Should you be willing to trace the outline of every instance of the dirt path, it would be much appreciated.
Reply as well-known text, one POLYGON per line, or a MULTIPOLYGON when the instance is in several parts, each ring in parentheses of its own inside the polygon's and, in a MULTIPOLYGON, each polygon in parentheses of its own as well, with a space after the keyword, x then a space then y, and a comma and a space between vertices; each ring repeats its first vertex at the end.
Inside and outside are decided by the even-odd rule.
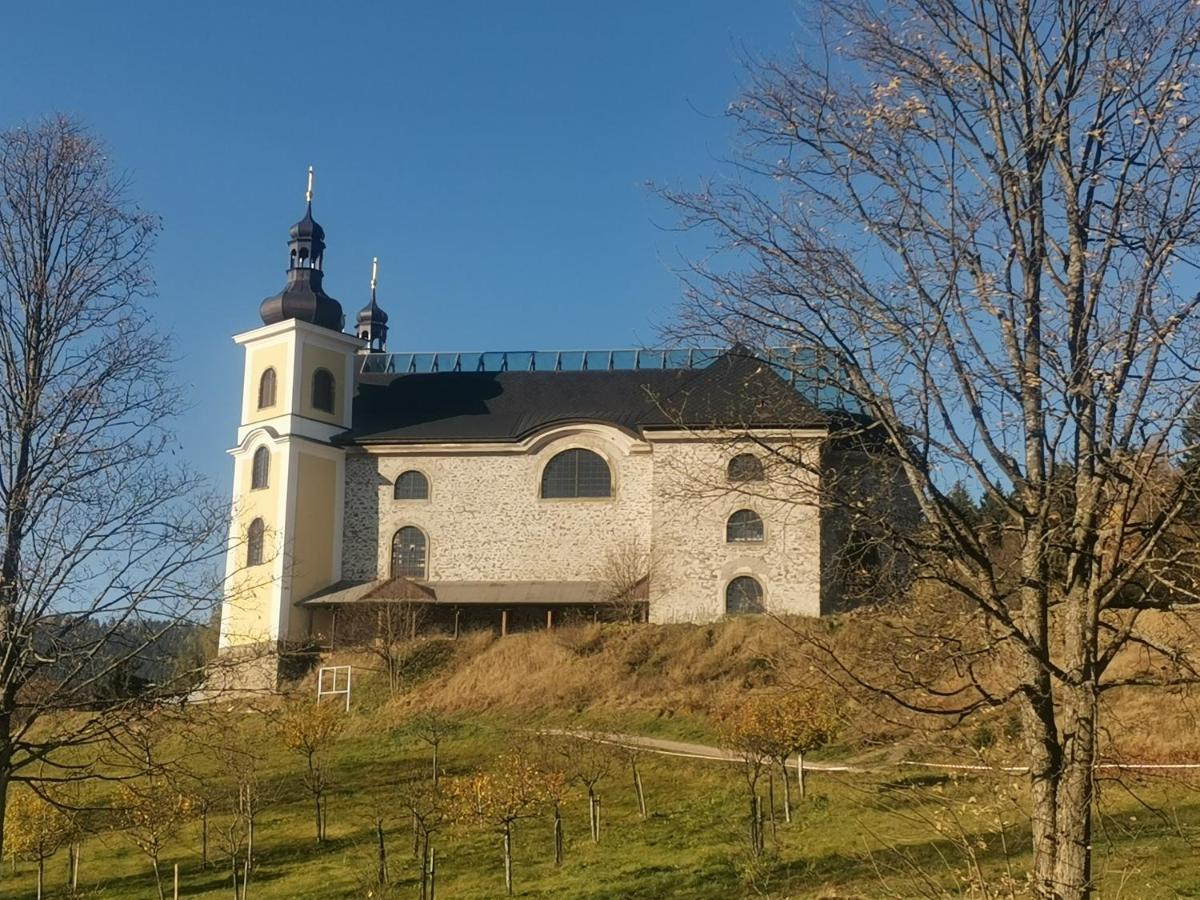
MULTIPOLYGON (((621 733, 567 731, 553 730, 548 733, 565 734, 584 740, 592 740, 619 746, 640 748, 661 755, 711 760, 736 763, 742 759, 733 751, 723 748, 696 743, 664 739, 621 733)), ((858 772, 867 770, 861 767, 841 764, 814 763, 805 761, 805 770, 832 772, 858 772)), ((788 763, 795 764, 795 756, 788 763)))

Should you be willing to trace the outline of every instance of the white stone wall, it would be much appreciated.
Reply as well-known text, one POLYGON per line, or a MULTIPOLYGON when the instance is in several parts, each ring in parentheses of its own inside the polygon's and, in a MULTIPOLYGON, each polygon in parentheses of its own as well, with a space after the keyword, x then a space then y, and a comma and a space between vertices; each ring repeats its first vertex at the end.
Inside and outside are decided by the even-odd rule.
MULTIPOLYGON (((768 481, 730 485, 724 476, 729 458, 748 449, 726 441, 654 440, 654 477, 653 540, 660 570, 651 603, 651 619, 660 622, 703 622, 719 618, 725 612, 725 587, 738 575, 751 575, 762 585, 767 612, 818 616, 821 612, 821 566, 820 513, 812 503, 815 477, 790 468, 787 483, 772 478, 768 463, 768 481), (764 520, 764 540, 760 543, 726 543, 726 521, 738 509, 753 509, 764 520)), ((820 447, 816 440, 809 442, 813 458, 820 447)))
POLYGON ((392 537, 401 526, 414 525, 428 537, 428 580, 596 580, 608 553, 629 541, 646 548, 650 538, 652 463, 647 447, 610 428, 590 427, 560 433, 524 451, 483 453, 473 450, 426 452, 400 451, 385 455, 353 454, 347 468, 346 523, 342 577, 355 579, 389 576, 392 537), (598 452, 610 462, 615 496, 607 499, 540 499, 541 469, 556 452, 580 446, 598 452), (431 486, 429 501, 395 501, 392 494, 394 478, 409 468, 425 473, 431 486))
POLYGON ((724 586, 737 575, 752 574, 764 586, 767 609, 778 612, 820 615, 820 526, 817 511, 808 505, 737 495, 724 482, 725 463, 735 451, 727 441, 635 440, 619 430, 602 426, 579 426, 555 431, 529 447, 510 447, 484 452, 468 447, 395 448, 383 453, 350 452, 347 456, 342 577, 356 580, 388 577, 392 536, 404 525, 415 525, 428 536, 428 580, 601 580, 606 557, 625 546, 634 544, 655 561, 650 600, 651 619, 660 622, 708 622, 724 614, 724 586), (552 455, 575 446, 595 450, 609 460, 615 492, 611 499, 544 500, 539 497, 541 470, 552 455), (726 544, 725 524, 730 512, 749 506, 764 518, 767 539, 760 544, 726 544), (393 500, 393 480, 408 468, 423 472, 431 484, 429 501, 393 500))

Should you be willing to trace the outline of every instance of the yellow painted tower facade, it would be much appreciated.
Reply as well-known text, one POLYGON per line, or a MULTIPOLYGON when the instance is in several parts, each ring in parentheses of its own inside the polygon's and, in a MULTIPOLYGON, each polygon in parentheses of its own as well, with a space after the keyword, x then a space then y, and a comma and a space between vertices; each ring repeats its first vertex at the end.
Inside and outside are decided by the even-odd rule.
MULTIPOLYGON (((345 321, 338 302, 323 292, 324 232, 311 217, 311 186, 306 216, 291 229, 287 286, 281 293, 265 300, 260 309, 263 325, 233 338, 245 353, 240 422, 234 447, 229 451, 234 461, 233 494, 220 639, 221 651, 257 651, 265 660, 284 647, 306 640, 309 633, 308 612, 295 606, 298 600, 340 579, 345 453, 332 439, 350 427, 357 355, 367 342, 341 331, 345 321)), ((260 667, 263 673, 274 672, 273 664, 260 667)))

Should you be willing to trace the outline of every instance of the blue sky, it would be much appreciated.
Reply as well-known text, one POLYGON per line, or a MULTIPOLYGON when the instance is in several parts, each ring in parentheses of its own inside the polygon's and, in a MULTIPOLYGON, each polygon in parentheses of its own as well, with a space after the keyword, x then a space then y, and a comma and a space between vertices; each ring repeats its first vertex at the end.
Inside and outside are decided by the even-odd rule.
POLYGON ((796 0, 587 3, 576 2, 274 3, 42 3, 7 7, 5 85, 0 96, 2 128, 55 111, 79 117, 109 144, 116 165, 131 174, 136 200, 164 218, 155 263, 159 295, 150 303, 158 325, 176 336, 179 377, 195 403, 178 427, 182 456, 226 490, 232 469, 223 451, 234 442, 242 362, 230 335, 258 325, 257 304, 284 284, 287 227, 302 214, 305 168, 316 167, 315 215, 327 230, 326 287, 351 317, 367 300, 371 256, 380 257, 380 302, 391 316, 391 350, 555 349, 652 345, 680 295, 673 269, 688 239, 667 229, 674 217, 645 187, 647 182, 689 184, 716 172, 732 141, 723 110, 739 89, 743 53, 784 53, 804 27, 796 0))

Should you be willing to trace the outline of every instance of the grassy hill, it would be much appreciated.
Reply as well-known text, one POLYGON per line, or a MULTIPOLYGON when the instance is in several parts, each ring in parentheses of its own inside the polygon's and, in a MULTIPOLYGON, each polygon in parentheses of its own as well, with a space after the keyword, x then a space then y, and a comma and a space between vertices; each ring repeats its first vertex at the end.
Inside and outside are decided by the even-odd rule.
MULTIPOLYGON (((353 707, 330 758, 329 841, 317 847, 311 801, 301 782, 302 759, 283 748, 267 713, 221 710, 225 727, 244 734, 263 754, 260 776, 264 796, 273 797, 258 819, 249 897, 416 897, 418 888, 410 821, 397 804, 397 782, 429 769, 429 755, 409 725, 414 710, 438 708, 462 724, 440 750, 440 763, 449 782, 490 766, 507 746, 537 744, 540 729, 574 726, 711 741, 714 713, 732 698, 792 678, 803 664, 787 631, 771 622, 740 620, 710 626, 582 627, 551 633, 418 641, 405 654, 406 687, 392 698, 382 677, 366 670, 371 658, 359 656, 353 707), (384 890, 369 886, 376 864, 377 817, 383 826, 392 884, 384 890)), ((851 712, 839 744, 822 754, 827 759, 870 761, 870 771, 811 774, 810 791, 790 825, 768 823, 764 855, 752 856, 746 834, 748 796, 740 766, 727 762, 645 754, 640 762, 649 816, 639 816, 629 767, 621 761, 599 782, 603 822, 599 844, 590 841, 584 792, 574 787, 564 799, 565 861, 554 866, 549 812, 515 823, 514 878, 516 896, 551 898, 983 896, 1020 895, 1028 852, 1022 778, 993 773, 952 773, 897 763, 920 756, 973 761, 962 741, 930 746, 924 737, 894 747, 895 729, 861 711, 851 712)), ((1103 814, 1097 830, 1097 863, 1106 895, 1149 897, 1200 896, 1191 843, 1200 831, 1200 797, 1186 779, 1149 774, 1100 783, 1103 814)), ((439 897, 488 898, 503 896, 502 847, 498 831, 470 822, 447 826, 436 837, 439 897)), ((81 894, 88 897, 141 898, 155 896, 149 861, 120 832, 106 831, 85 838, 80 869, 81 894)), ((179 863, 183 897, 229 898, 233 888, 219 848, 224 805, 213 806, 210 868, 202 869, 197 816, 167 845, 164 871, 179 863)), ((32 866, 22 861, 13 872, 6 861, 0 881, 0 899, 32 896, 32 866)), ((65 853, 60 851, 47 865, 50 896, 64 896, 65 853)), ((209 757, 206 780, 219 798, 229 797, 228 773, 209 757)), ((1144 698, 1128 698, 1129 717, 1144 706, 1144 698)), ((311 678, 294 687, 311 696, 311 678)))

